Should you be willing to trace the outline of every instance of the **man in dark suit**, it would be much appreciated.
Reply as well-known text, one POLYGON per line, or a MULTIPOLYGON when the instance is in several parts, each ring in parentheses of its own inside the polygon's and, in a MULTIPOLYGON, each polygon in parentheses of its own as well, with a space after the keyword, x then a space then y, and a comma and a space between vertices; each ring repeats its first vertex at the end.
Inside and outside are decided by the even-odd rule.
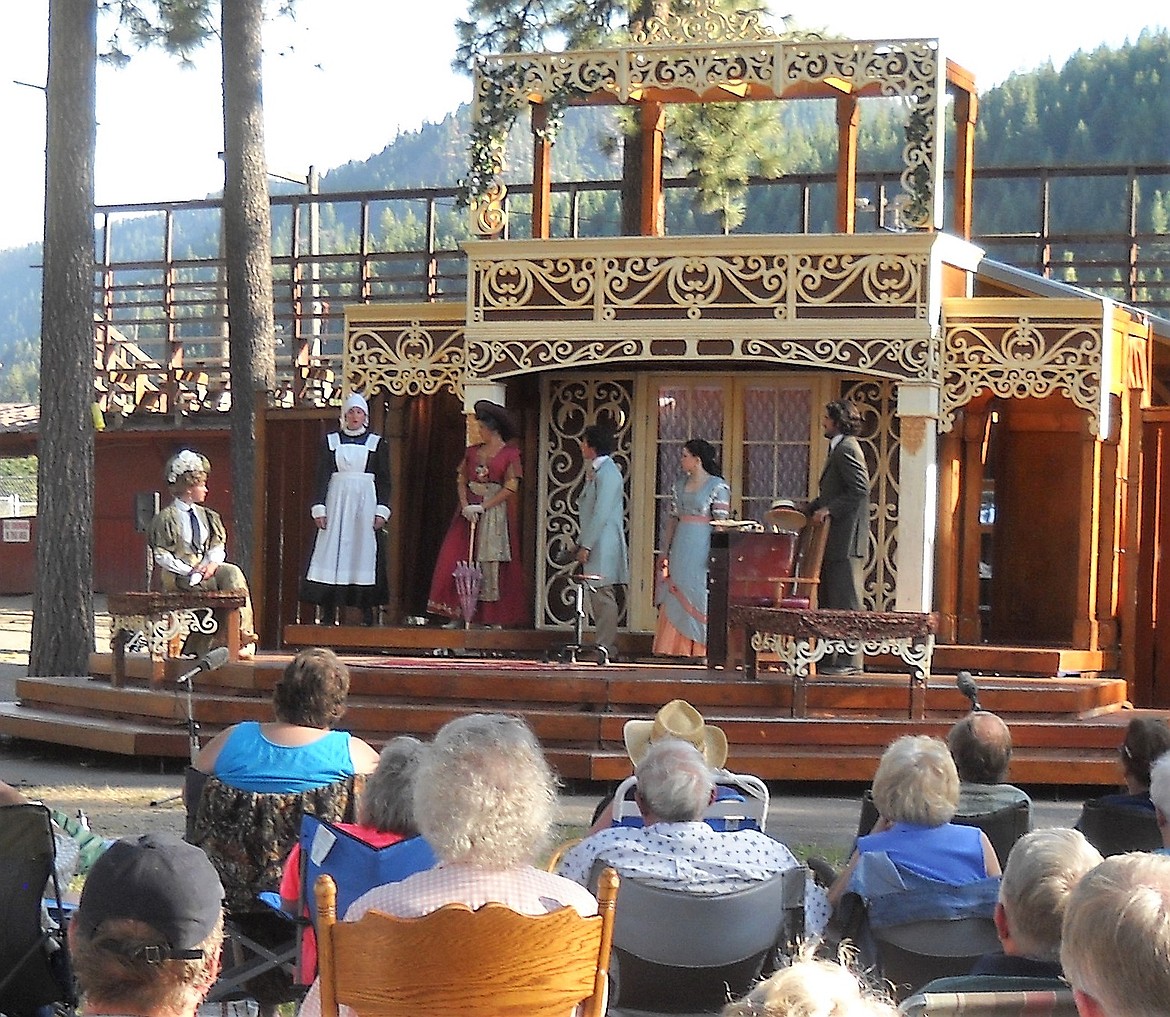
MULTIPOLYGON (((822 566, 818 598, 818 607, 858 611, 862 609, 862 568, 868 542, 869 473, 863 451, 855 435, 860 428, 860 415, 851 402, 840 400, 827 403, 822 423, 824 437, 830 441, 830 451, 820 479, 818 497, 808 505, 813 517, 817 521, 831 520, 822 566)), ((853 655, 828 655, 819 670, 825 674, 859 673, 863 664, 861 653, 853 655)))

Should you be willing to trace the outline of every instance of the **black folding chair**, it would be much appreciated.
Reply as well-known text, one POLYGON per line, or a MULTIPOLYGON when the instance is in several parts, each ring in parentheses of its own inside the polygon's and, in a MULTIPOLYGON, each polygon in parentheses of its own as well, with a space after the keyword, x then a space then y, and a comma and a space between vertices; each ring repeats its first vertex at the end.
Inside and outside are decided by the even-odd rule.
POLYGON ((0 1011, 10 1017, 26 1017, 47 1004, 62 1004, 71 1011, 77 1005, 65 937, 44 928, 42 899, 47 895, 50 907, 60 916, 64 911, 55 865, 55 848, 49 809, 39 804, 19 804, 0 807, 0 898, 4 903, 4 921, 0 923, 0 1011))
POLYGON ((354 821, 360 777, 351 776, 332 785, 297 793, 259 793, 234 789, 216 778, 188 768, 184 796, 188 811, 186 839, 204 849, 219 873, 225 891, 226 931, 224 966, 206 1001, 214 1002, 245 997, 255 998, 267 1012, 278 1004, 298 999, 305 989, 295 980, 300 941, 296 924, 264 904, 257 894, 278 889, 282 866, 298 836, 302 815, 309 814, 331 821, 354 821))

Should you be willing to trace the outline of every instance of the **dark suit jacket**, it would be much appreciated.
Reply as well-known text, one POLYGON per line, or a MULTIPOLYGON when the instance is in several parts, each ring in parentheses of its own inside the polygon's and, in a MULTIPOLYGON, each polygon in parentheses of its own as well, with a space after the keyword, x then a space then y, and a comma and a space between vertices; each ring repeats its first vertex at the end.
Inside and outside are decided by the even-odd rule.
POLYGON ((824 557, 825 561, 843 561, 849 558, 863 558, 866 554, 868 539, 869 472, 859 441, 854 436, 845 436, 830 453, 820 479, 818 496, 810 505, 811 511, 824 507, 830 511, 831 523, 824 557))

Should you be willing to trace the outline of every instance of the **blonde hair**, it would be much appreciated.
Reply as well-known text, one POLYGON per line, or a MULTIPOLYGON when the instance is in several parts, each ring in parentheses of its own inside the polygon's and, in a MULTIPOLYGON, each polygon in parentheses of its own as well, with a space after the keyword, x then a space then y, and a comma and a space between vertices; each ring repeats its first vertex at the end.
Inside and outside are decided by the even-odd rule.
POLYGON ((1065 976, 1073 988, 1095 999, 1111 1017, 1164 1017, 1170 997, 1170 857, 1144 853, 1132 853, 1108 858, 1082 878, 1069 897, 1062 930, 1061 960, 1065 976))
POLYGON ((724 1007, 721 1017, 895 1017, 897 1010, 887 998, 861 979, 846 964, 803 956, 759 983, 745 997, 724 1007))
POLYGON ((1102 856, 1079 831, 1065 828, 1052 828, 1034 831, 1021 837, 1012 848, 1005 867, 999 892, 1013 940, 1027 956, 1042 960, 1059 961, 1061 941, 1061 926, 1070 895, 1082 877, 1102 861, 1102 856))
POLYGON ((890 822, 903 822, 930 827, 939 826, 950 821, 956 813, 959 799, 959 780, 955 764, 945 743, 934 737, 908 735, 896 739, 882 755, 873 782, 873 799, 879 814, 890 822))

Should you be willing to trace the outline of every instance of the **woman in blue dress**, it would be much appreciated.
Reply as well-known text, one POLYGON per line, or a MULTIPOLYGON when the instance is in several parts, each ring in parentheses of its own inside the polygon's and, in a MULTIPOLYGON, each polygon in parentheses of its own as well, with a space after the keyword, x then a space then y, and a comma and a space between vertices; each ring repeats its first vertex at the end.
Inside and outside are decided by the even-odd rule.
POLYGON ((659 609, 653 652, 658 655, 693 658, 706 656, 707 628, 707 566, 710 547, 710 521, 729 517, 730 488, 723 478, 714 447, 703 439, 692 438, 685 443, 681 455, 682 476, 674 485, 671 512, 663 542, 666 552, 659 563, 658 572, 660 579, 655 601, 659 609))

